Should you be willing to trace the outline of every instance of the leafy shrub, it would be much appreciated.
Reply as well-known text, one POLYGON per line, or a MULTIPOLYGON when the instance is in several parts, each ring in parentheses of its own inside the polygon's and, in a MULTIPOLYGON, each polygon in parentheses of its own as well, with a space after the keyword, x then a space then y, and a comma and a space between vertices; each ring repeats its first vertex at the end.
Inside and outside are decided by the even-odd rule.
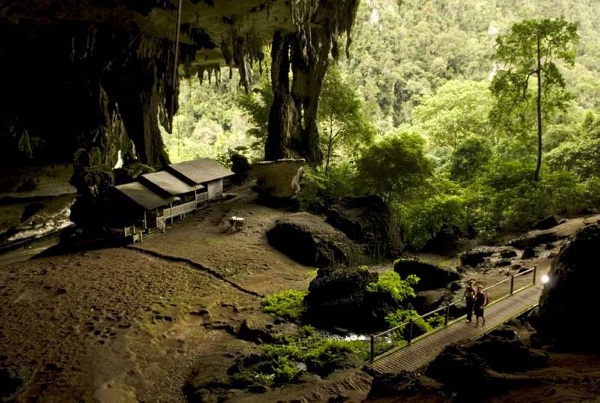
POLYGON ((377 282, 368 283, 367 290, 369 292, 376 293, 389 294, 396 302, 401 302, 410 297, 414 297, 416 295, 411 285, 418 284, 419 278, 414 275, 409 275, 406 279, 402 280, 399 274, 392 270, 388 270, 380 274, 377 282))
POLYGON ((446 185, 446 191, 435 193, 424 199, 411 201, 400 204, 394 204, 394 210, 403 229, 403 242, 418 248, 422 247, 430 240, 437 236, 442 229, 449 226, 457 228, 464 233, 472 224, 472 218, 468 201, 462 192, 457 189, 449 189, 446 185))
POLYGON ((410 133, 399 133, 395 135, 384 137, 364 151, 356 163, 358 172, 357 180, 361 187, 371 194, 377 194, 388 202, 395 198, 402 200, 410 198, 413 190, 422 187, 426 180, 432 173, 432 163, 426 156, 424 150, 425 142, 423 138, 418 135, 410 133))
POLYGON ((581 139, 571 142, 566 142, 562 144, 546 154, 546 162, 549 168, 554 171, 563 170, 568 170, 575 173, 582 178, 587 178, 600 175, 600 139, 592 138, 594 139, 581 139))
MULTIPOLYGON (((387 315, 385 321, 389 324, 390 328, 395 327, 408 322, 413 318, 412 339, 433 330, 432 325, 426 320, 420 317, 418 313, 413 309, 407 309, 403 310, 398 310, 387 315)), ((399 329, 401 337, 406 340, 411 336, 410 334, 411 330, 409 325, 407 325, 400 329, 399 329)))
POLYGON ((296 321, 300 319, 306 311, 306 307, 304 305, 304 297, 308 294, 304 291, 292 290, 288 290, 266 296, 262 303, 262 308, 263 312, 269 313, 292 321, 296 321))
POLYGON ((287 359, 298 363, 303 363, 306 367, 307 371, 323 376, 327 376, 337 369, 345 368, 348 354, 354 353, 351 343, 341 340, 336 340, 325 337, 317 333, 308 336, 299 338, 286 345, 276 345, 272 344, 264 346, 265 354, 271 357, 287 357, 287 359))
POLYGON ((316 213, 323 211, 328 202, 325 197, 325 193, 327 188, 325 176, 310 168, 306 167, 302 176, 301 185, 301 189, 297 196, 301 210, 305 211, 318 212, 316 213))
POLYGON ((356 354, 366 357, 368 347, 367 343, 362 342, 359 348, 357 342, 330 339, 315 332, 314 328, 305 325, 295 337, 288 337, 279 344, 263 344, 263 353, 251 355, 239 359, 229 371, 231 381, 234 386, 241 387, 246 387, 256 383, 268 386, 280 386, 291 383, 297 382, 301 374, 305 371, 317 374, 323 377, 328 375, 338 369, 346 368, 354 365, 350 358, 356 354))
POLYGON ((336 202, 344 197, 357 195, 357 192, 354 185, 356 173, 354 166, 348 162, 342 162, 338 164, 330 167, 328 175, 321 171, 306 167, 302 176, 301 189, 297 196, 301 210, 322 213, 325 207, 336 202))
POLYGON ((478 176, 492 157, 492 150, 490 142, 483 137, 473 136, 466 139, 458 145, 452 154, 449 162, 450 168, 450 175, 452 179, 461 182, 466 182, 472 180, 478 176))

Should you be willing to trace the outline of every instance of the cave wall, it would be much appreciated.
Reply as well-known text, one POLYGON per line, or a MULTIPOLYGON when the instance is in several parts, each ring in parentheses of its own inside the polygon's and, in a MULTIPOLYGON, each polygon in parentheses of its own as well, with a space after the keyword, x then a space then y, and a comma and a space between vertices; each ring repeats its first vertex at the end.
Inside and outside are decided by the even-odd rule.
POLYGON ((75 164, 82 167, 91 164, 98 164, 110 169, 116 164, 118 150, 151 165, 162 165, 168 161, 160 135, 157 120, 159 110, 166 117, 169 112, 167 106, 175 92, 173 88, 165 89, 164 75, 173 67, 169 56, 171 47, 168 41, 144 37, 134 26, 130 31, 108 24, 99 25, 84 22, 72 21, 44 25, 26 21, 15 22, 0 20, 0 53, 4 62, 0 66, 0 81, 3 91, 0 101, 0 139, 3 164, 11 165, 30 162, 71 162, 79 149, 90 151, 96 147, 103 157, 97 161, 79 152, 80 160, 75 164), (133 153, 132 142, 137 153, 133 153))
POLYGON ((120 156, 126 161, 138 161, 157 168, 170 162, 161 137, 159 123, 170 130, 171 117, 178 104, 172 100, 177 96, 177 89, 171 85, 173 65, 173 42, 166 39, 145 36, 133 22, 128 29, 109 23, 94 23, 74 20, 43 23, 24 20, 15 21, 0 20, 0 53, 4 62, 0 64, 0 85, 3 90, 0 99, 0 165, 7 167, 45 164, 61 162, 73 164, 74 170, 71 182, 77 189, 78 196, 72 210, 72 221, 90 228, 89 217, 97 217, 97 201, 114 183, 113 169, 120 156))

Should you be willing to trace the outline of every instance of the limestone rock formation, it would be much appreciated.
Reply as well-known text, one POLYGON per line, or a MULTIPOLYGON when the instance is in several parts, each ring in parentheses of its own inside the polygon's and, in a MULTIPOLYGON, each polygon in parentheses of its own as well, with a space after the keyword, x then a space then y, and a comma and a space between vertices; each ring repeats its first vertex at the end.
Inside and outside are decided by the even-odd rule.
POLYGON ((267 232, 267 237, 270 245, 300 263, 308 266, 319 267, 330 267, 336 264, 356 265, 361 263, 364 259, 358 248, 343 234, 308 213, 297 213, 286 218, 278 220, 274 228, 267 232))
POLYGON ((502 256, 503 253, 506 253, 512 250, 509 246, 479 246, 464 252, 459 255, 462 266, 470 266, 474 268, 485 262, 490 260, 494 256, 502 256))
POLYGON ((529 349, 517 335, 513 326, 509 324, 488 334, 477 340, 460 346, 455 345, 449 346, 426 368, 425 375, 443 383, 446 388, 454 392, 459 400, 470 401, 485 399, 490 393, 501 388, 504 381, 503 373, 513 373, 524 370, 546 366, 548 361, 548 355, 529 349))
POLYGON ((598 285, 600 281, 600 272, 594 263, 597 259, 597 252, 600 247, 600 225, 594 224, 585 227, 567 240, 552 263, 551 268, 548 274, 550 280, 545 285, 540 298, 537 319, 532 323, 538 332, 538 336, 543 342, 551 344, 561 348, 589 351, 600 351, 596 332, 589 330, 577 330, 572 324, 589 325, 594 318, 594 309, 597 305, 598 285))
POLYGON ((451 283, 460 279, 461 277, 459 273, 454 269, 445 268, 423 262, 413 258, 403 258, 395 261, 394 265, 394 269, 403 279, 412 274, 416 275, 420 279, 418 283, 412 287, 416 290, 414 291, 428 290, 440 288, 446 288, 451 283))
POLYGON ((307 310, 305 316, 307 322, 323 328, 330 329, 336 327, 348 329, 354 331, 365 331, 380 330, 385 328, 386 324, 384 319, 386 314, 393 311, 399 307, 398 303, 388 294, 382 293, 367 292, 367 285, 378 281, 378 274, 358 267, 351 267, 338 266, 319 270, 315 279, 311 282, 308 293, 304 300, 307 310))
POLYGON ((300 189, 300 180, 305 163, 305 159, 282 159, 273 161, 264 161, 253 164, 251 168, 250 176, 256 180, 256 189, 261 196, 268 198, 272 198, 279 199, 293 197, 300 189))
MULTIPOLYGON (((270 112, 268 140, 265 146, 266 158, 271 160, 292 156, 303 157, 312 165, 321 161, 316 120, 318 98, 330 55, 336 58, 339 53, 338 39, 346 32, 348 40, 359 0, 251 0, 237 1, 215 0, 152 0, 144 1, 120 0, 70 1, 54 0, 5 0, 0 9, 0 84, 3 90, 0 100, 0 163, 7 165, 54 162, 73 163, 78 178, 73 182, 85 187, 77 191, 86 192, 90 175, 79 173, 83 170, 110 172, 122 158, 124 165, 136 161, 158 168, 170 162, 160 135, 159 125, 170 133, 173 115, 177 112, 178 80, 180 76, 219 77, 221 68, 239 68, 242 86, 248 91, 251 85, 253 62, 262 62, 264 55, 263 46, 272 43, 272 82, 275 99, 270 112)), ((94 202, 84 198, 77 201, 80 210, 92 215, 94 202)))
POLYGON ((384 257, 389 258, 395 258, 399 256, 402 250, 399 230, 393 221, 389 208, 379 196, 370 196, 359 198, 347 198, 329 208, 326 213, 328 223, 342 231, 351 239, 359 243, 365 244, 366 253, 370 256, 378 258, 384 257))

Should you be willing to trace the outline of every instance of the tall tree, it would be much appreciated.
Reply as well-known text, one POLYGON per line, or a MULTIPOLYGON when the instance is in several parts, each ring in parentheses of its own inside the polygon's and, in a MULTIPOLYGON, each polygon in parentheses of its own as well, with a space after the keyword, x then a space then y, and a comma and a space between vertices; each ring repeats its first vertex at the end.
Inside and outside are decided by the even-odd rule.
POLYGON ((375 129, 366 121, 361 112, 361 103, 356 93, 342 78, 339 71, 334 67, 330 67, 325 77, 320 97, 319 114, 320 129, 325 149, 325 173, 328 174, 330 165, 334 156, 334 151, 346 147, 356 150, 356 145, 370 143, 375 134, 375 129))
POLYGON ((497 103, 492 112, 493 119, 512 130, 516 129, 514 122, 521 124, 521 129, 525 129, 530 122, 530 118, 534 115, 537 126, 537 161, 534 176, 535 181, 539 180, 542 161, 543 118, 548 117, 557 110, 563 110, 573 97, 566 89, 565 81, 554 60, 559 60, 572 67, 575 61, 575 52, 579 37, 576 24, 568 22, 562 19, 526 20, 513 25, 508 33, 497 37, 494 59, 499 63, 500 70, 495 76, 491 85, 492 92, 497 98, 497 103), (535 91, 530 90, 530 81, 535 81, 535 91), (532 114, 533 100, 535 100, 535 112, 532 114))

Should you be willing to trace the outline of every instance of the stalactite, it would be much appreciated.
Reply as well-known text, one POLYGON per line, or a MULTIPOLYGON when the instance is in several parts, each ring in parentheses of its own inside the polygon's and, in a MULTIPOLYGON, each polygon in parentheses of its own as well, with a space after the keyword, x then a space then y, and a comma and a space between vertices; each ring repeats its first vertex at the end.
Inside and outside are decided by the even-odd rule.
POLYGON ((306 61, 308 59, 308 53, 309 49, 312 45, 312 33, 310 25, 315 11, 318 5, 318 0, 291 0, 292 21, 296 27, 298 33, 297 33, 301 45, 302 55, 306 61))
POLYGON ((240 74, 240 85, 244 87, 246 93, 248 93, 252 82, 252 71, 251 58, 246 46, 245 40, 243 37, 237 36, 233 41, 233 55, 234 61, 237 67, 240 74))
MULTIPOLYGON (((240 74, 240 85, 244 87, 245 91, 248 92, 252 84, 252 66, 254 62, 260 62, 264 59, 263 46, 263 42, 257 35, 255 31, 251 29, 243 36, 239 35, 236 31, 232 30, 231 32, 231 36, 233 51, 233 60, 240 74)), ((261 72, 262 74, 262 65, 260 65, 261 72)))
MULTIPOLYGON (((229 68, 229 77, 231 80, 232 76, 233 56, 225 38, 223 38, 220 45, 220 49, 224 59, 225 63, 229 68)), ((229 42, 232 39, 228 38, 229 42)))
POLYGON ((209 84, 212 84, 212 76, 214 75, 215 79, 215 83, 218 87, 221 83, 221 69, 219 64, 213 64, 209 65, 202 65, 197 67, 197 75, 200 84, 203 84, 204 78, 204 74, 206 71, 208 78, 209 84))

